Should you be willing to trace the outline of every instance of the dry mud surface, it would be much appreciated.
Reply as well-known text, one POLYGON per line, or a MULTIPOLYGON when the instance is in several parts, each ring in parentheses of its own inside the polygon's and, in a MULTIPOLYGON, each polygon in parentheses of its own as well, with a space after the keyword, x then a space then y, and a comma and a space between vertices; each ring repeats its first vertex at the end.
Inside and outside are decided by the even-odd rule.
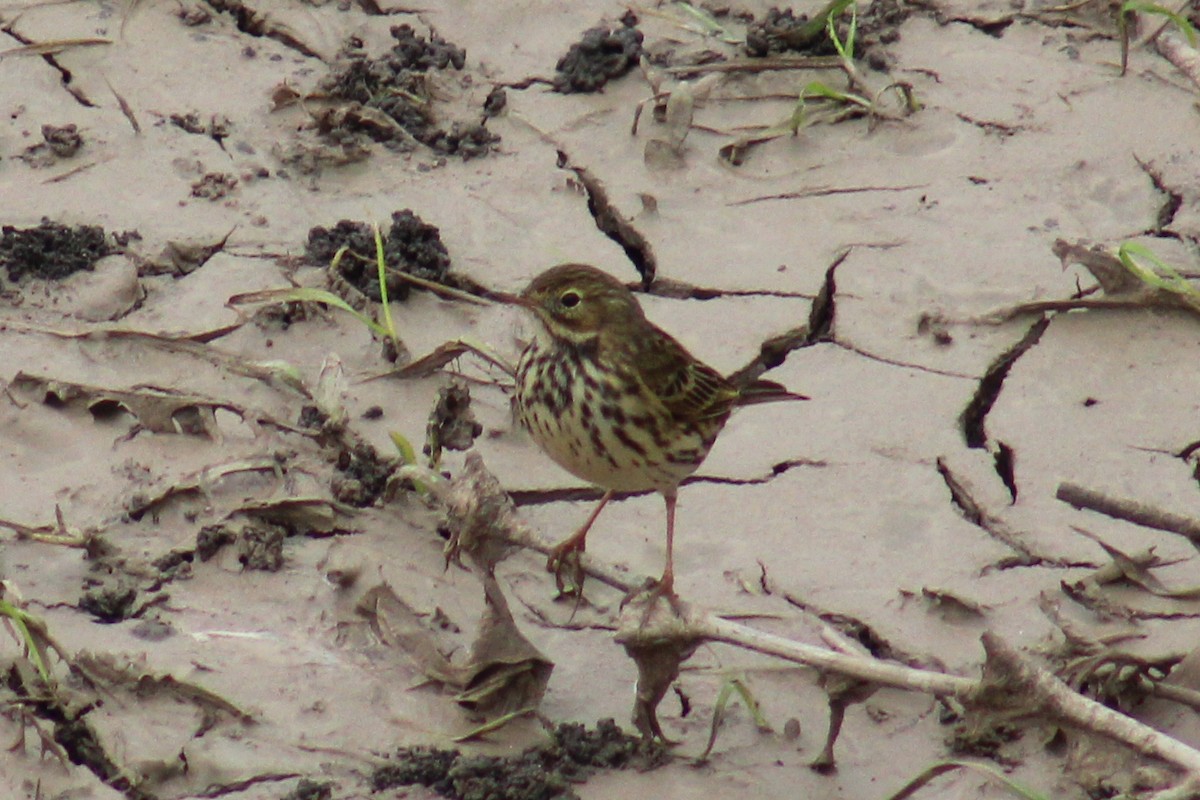
MULTIPOLYGON (((0 571, 7 600, 30 613, 54 683, 47 689, 16 633, 0 638, 0 796, 16 798, 273 798, 427 797, 884 798, 944 758, 974 759, 1057 799, 1155 791, 1180 779, 1165 763, 1043 717, 979 713, 920 691, 864 690, 768 656, 706 642, 687 659, 656 713, 674 748, 660 752, 597 722, 612 717, 629 733, 637 669, 614 638, 622 592, 590 579, 581 605, 556 597, 543 554, 509 552, 485 598, 478 570, 443 563, 455 523, 440 504, 397 476, 396 431, 421 451, 431 414, 454 377, 470 390, 472 421, 459 419, 461 396, 440 402, 441 441, 466 440, 517 502, 517 517, 549 541, 575 530, 595 495, 554 466, 511 422, 509 376, 471 353, 414 377, 395 370, 462 336, 514 361, 530 328, 515 310, 390 283, 398 347, 341 310, 250 294, 299 286, 330 288, 380 317, 372 269, 350 255, 336 280, 325 267, 343 240, 371 247, 367 229, 338 223, 401 220, 388 249, 415 273, 477 295, 516 290, 553 263, 586 261, 640 286, 649 316, 724 373, 755 363, 812 401, 740 410, 680 500, 676 586, 688 604, 788 639, 969 679, 980 677, 987 631, 1100 701, 1196 747, 1194 646, 1200 633, 1195 551, 1200 330, 1194 310, 1164 302, 981 318, 1022 303, 1108 297, 1066 248, 1141 242, 1186 274, 1197 269, 1196 87, 1153 46, 1134 42, 1122 77, 1113 2, 861 2, 861 94, 881 111, 747 142, 794 117, 798 90, 815 80, 844 90, 847 77, 834 67, 720 71, 723 63, 751 63, 744 38, 769 59, 810 57, 773 48, 766 4, 728 4, 714 36, 680 5, 634 7, 640 44, 619 3, 116 2, 0 3, 0 224, 0 571), (1062 502, 1062 484, 1141 504, 1154 528, 1062 502), (733 695, 708 760, 699 764, 723 690, 736 678, 757 699, 766 728, 733 695), (833 770, 815 771, 831 712, 826 689, 848 700, 833 770), (596 93, 597 73, 554 70, 580 41, 616 76, 596 93), (556 737, 531 715, 459 744, 484 719, 535 703, 556 737)), ((589 554, 633 583, 661 569, 664 512, 657 496, 614 502, 592 532, 589 554)), ((923 796, 1002 797, 1009 791, 978 770, 940 776, 923 796)), ((457 479, 469 466, 462 451, 445 450, 439 470, 457 479)))

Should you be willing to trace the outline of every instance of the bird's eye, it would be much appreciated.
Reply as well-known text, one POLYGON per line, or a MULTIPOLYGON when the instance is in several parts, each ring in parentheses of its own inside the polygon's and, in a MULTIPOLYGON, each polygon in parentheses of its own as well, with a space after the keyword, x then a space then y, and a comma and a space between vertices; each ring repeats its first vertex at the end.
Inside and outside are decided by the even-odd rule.
POLYGON ((579 293, 573 290, 568 290, 562 294, 560 301, 563 306, 567 308, 574 308, 580 303, 581 297, 579 293))

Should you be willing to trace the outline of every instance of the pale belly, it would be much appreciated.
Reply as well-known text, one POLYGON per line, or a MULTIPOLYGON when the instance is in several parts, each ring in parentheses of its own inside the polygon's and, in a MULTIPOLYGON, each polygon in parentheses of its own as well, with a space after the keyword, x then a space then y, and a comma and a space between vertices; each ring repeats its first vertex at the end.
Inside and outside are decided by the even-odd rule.
POLYGON ((524 354, 518 370, 518 411, 522 422, 541 449, 560 466, 581 479, 612 491, 673 491, 683 479, 697 470, 713 441, 676 422, 656 398, 645 393, 618 403, 600 397, 592 364, 577 361, 571 366, 555 365, 550 380, 535 388, 529 353, 524 354), (571 371, 578 369, 586 370, 588 381, 571 371), (639 409, 631 416, 629 409, 639 409), (570 385, 571 392, 561 388, 570 385))

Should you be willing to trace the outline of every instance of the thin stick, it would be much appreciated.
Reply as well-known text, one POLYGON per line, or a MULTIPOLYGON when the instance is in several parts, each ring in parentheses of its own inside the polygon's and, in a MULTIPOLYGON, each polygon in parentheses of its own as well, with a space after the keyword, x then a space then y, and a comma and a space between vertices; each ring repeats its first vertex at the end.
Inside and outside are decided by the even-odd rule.
POLYGON ((729 62, 718 62, 686 66, 669 67, 663 70, 669 74, 676 75, 714 73, 761 72, 765 71, 799 69, 839 69, 843 67, 842 60, 835 56, 815 56, 811 57, 781 58, 767 58, 729 62))
POLYGON ((1096 491, 1065 482, 1057 488, 1056 498, 1077 508, 1091 510, 1115 518, 1141 525, 1182 535, 1195 543, 1200 543, 1200 520, 1190 517, 1160 510, 1136 501, 1120 498, 1113 498, 1096 491))

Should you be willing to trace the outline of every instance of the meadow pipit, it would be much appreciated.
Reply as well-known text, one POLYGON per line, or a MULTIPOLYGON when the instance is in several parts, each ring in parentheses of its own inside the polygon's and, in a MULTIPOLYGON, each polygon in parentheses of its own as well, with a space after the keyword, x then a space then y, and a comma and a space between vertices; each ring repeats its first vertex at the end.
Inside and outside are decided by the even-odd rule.
POLYGON ((666 506, 666 561, 654 593, 674 601, 672 556, 676 497, 680 482, 700 466, 735 406, 778 400, 808 399, 775 383, 759 380, 739 388, 690 354, 681 344, 649 321, 631 291, 607 273, 586 265, 567 264, 551 268, 534 279, 521 295, 508 300, 532 311, 540 324, 517 367, 516 396, 518 415, 542 450, 567 471, 606 490, 601 500, 580 529, 555 547, 548 564, 561 592, 564 588, 563 572, 569 560, 574 560, 573 589, 578 592, 583 578, 579 560, 589 528, 615 492, 655 490, 663 495, 666 506))

